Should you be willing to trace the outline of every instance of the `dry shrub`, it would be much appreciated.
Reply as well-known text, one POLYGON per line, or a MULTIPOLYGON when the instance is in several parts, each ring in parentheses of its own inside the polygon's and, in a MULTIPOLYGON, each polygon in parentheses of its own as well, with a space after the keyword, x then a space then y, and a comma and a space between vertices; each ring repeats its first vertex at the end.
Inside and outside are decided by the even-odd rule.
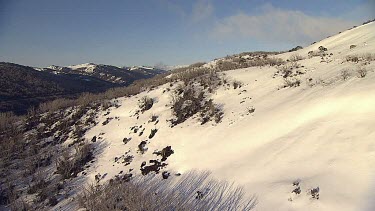
POLYGON ((241 88, 241 86, 244 84, 240 81, 236 80, 235 79, 232 83, 234 89, 241 88))
POLYGON ((347 69, 341 71, 341 76, 344 81, 350 78, 351 74, 349 70, 347 69))
POLYGON ((8 112, 4 113, 0 113, 0 132, 7 130, 10 128, 11 128, 15 121, 15 120, 19 119, 11 112, 8 112))
POLYGON ((146 111, 152 108, 153 104, 154 104, 154 100, 152 98, 145 96, 143 97, 142 97, 139 101, 138 105, 141 111, 142 112, 146 111))
POLYGON ((296 62, 289 62, 289 63, 282 65, 278 67, 277 68, 280 75, 284 78, 290 77, 293 73, 294 68, 295 69, 298 69, 300 66, 300 64, 296 62))
POLYGON ((346 61, 349 62, 353 62, 357 63, 359 61, 359 57, 356 55, 349 55, 346 57, 346 61))
POLYGON ((172 94, 172 110, 175 117, 172 121, 172 125, 176 125, 181 123, 185 121, 187 119, 200 111, 202 107, 202 104, 201 104, 204 100, 204 92, 195 88, 191 86, 185 86, 181 94, 177 93, 172 94))
POLYGON ((185 85, 189 84, 192 80, 204 75, 212 73, 216 71, 208 68, 200 67, 202 68, 197 68, 189 69, 182 71, 174 71, 171 78, 170 79, 174 81, 180 80, 184 82, 185 85))
POLYGON ((73 155, 70 155, 70 154, 67 150, 63 152, 61 157, 57 159, 56 163, 57 169, 57 173, 63 176, 64 180, 65 179, 71 178, 77 176, 78 173, 83 170, 83 166, 88 162, 93 159, 92 148, 91 144, 85 143, 83 145, 75 147, 75 151, 73 155))
POLYGON ((112 180, 104 185, 90 185, 84 188, 78 198, 80 206, 92 211, 127 210, 141 211, 144 210, 179 210, 183 211, 200 210, 211 210, 215 211, 226 210, 251 210, 256 206, 257 202, 255 196, 246 198, 243 189, 227 182, 214 180, 209 178, 210 172, 205 172, 199 173, 192 171, 178 177, 163 180, 156 175, 150 174, 146 176, 140 176, 132 178, 128 183, 121 179, 112 180))
POLYGON ((298 78, 284 78, 284 88, 289 87, 296 87, 300 86, 301 82, 298 78))
POLYGON ((294 54, 290 56, 289 61, 295 62, 301 60, 305 59, 300 55, 298 54, 294 54))
POLYGON ((364 67, 359 67, 357 70, 358 76, 359 78, 363 78, 366 77, 367 73, 367 69, 364 67))
POLYGON ((375 54, 369 53, 365 53, 367 54, 354 55, 350 55, 346 56, 346 61, 349 62, 353 62, 357 63, 361 61, 364 62, 370 62, 375 61, 375 54))
POLYGON ((375 61, 375 54, 370 53, 365 53, 367 54, 363 54, 361 57, 366 61, 370 61, 368 62, 375 61))
POLYGON ((215 122, 220 122, 221 118, 223 114, 221 110, 218 106, 214 104, 212 100, 207 100, 204 91, 192 85, 188 85, 176 90, 171 96, 172 100, 172 110, 174 117, 171 121, 172 126, 179 124, 198 113, 200 113, 201 119, 201 123, 203 124, 209 121, 213 118, 215 119, 215 122))

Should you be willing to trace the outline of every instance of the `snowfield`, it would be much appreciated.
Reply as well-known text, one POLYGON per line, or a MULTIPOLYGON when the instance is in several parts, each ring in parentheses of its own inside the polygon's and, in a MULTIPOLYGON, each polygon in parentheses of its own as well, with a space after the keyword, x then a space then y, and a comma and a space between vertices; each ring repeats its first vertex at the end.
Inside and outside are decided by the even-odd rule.
POLYGON ((243 82, 240 88, 221 86, 211 96, 215 103, 220 104, 224 112, 224 117, 220 123, 209 122, 203 125, 194 117, 172 128, 167 120, 172 119, 171 102, 171 92, 178 84, 167 84, 131 97, 115 99, 120 107, 112 107, 108 115, 104 112, 100 114, 98 125, 86 132, 85 138, 91 140, 95 135, 98 139, 95 155, 95 161, 85 175, 78 174, 88 183, 94 181, 96 175, 101 174, 102 182, 129 172, 140 176, 142 162, 157 159, 154 153, 170 145, 174 152, 166 161, 168 165, 161 170, 170 172, 172 178, 177 173, 183 174, 193 169, 211 171, 214 178, 227 180, 243 187, 247 195, 257 195, 258 204, 255 210, 345 210, 374 210, 375 165, 375 62, 346 62, 346 56, 375 53, 375 23, 370 23, 338 34, 295 52, 276 55, 286 60, 297 53, 305 58, 299 61, 301 74, 296 76, 301 82, 301 86, 284 88, 284 78, 275 75, 276 67, 257 67, 233 70, 219 73, 222 77, 243 82), (151 109, 137 115, 138 101, 144 96, 151 97, 156 101, 151 109), (319 56, 308 58, 308 51, 317 51, 319 46, 327 47, 329 55, 322 60, 319 56), (126 155, 133 155, 133 159, 128 166, 117 160, 126 155), (141 141, 146 141, 147 151, 143 154, 137 150, 141 141), (366 77, 357 77, 357 70, 363 66, 367 71, 366 77), (319 199, 312 197, 311 190, 319 186, 319 199), (348 78, 342 78, 342 70, 348 70, 349 74, 348 78), (150 121, 152 114, 158 116, 158 123, 150 121), (156 136, 149 138, 152 129, 157 129, 156 136), (300 186, 301 194, 291 192, 300 186), (126 145, 123 138, 132 138, 126 145), (139 130, 134 133, 134 126, 139 130), (256 109, 252 114, 251 108, 256 109), (352 44, 355 48, 349 49, 352 44), (108 119, 108 124, 103 124, 108 119))

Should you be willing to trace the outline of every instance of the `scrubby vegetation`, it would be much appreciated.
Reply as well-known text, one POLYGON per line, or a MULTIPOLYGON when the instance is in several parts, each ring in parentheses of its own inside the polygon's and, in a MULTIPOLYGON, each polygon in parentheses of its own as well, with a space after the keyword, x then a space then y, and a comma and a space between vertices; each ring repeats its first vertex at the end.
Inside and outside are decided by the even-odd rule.
POLYGON ((7 122, 1 127, 0 136, 0 177, 1 193, 0 200, 1 204, 6 204, 14 210, 37 210, 44 209, 49 206, 53 206, 69 195, 59 196, 60 192, 69 185, 69 181, 75 178, 80 172, 84 173, 86 164, 93 158, 93 146, 87 143, 83 137, 87 129, 97 124, 96 119, 96 115, 100 109, 105 109, 115 104, 101 103, 90 103, 85 107, 79 106, 60 111, 40 113, 32 109, 28 115, 22 118, 13 116, 9 114, 3 115, 2 122, 7 122), (35 196, 36 200, 27 200, 31 196, 35 196), (62 147, 63 142, 66 147, 62 147))
POLYGON ((256 206, 257 202, 256 197, 245 198, 242 189, 226 182, 209 179, 209 172, 196 173, 198 172, 189 172, 175 179, 175 183, 170 179, 166 179, 162 180, 154 175, 150 175, 141 177, 136 177, 128 180, 128 177, 114 179, 102 185, 95 184, 85 187, 82 193, 79 197, 80 206, 92 211, 127 210, 184 210, 188 211, 193 210, 251 210, 256 206))
POLYGON ((215 105, 212 100, 208 100, 206 96, 205 97, 205 92, 201 89, 192 85, 188 85, 180 88, 175 91, 172 96, 172 110, 175 118, 171 120, 172 126, 179 124, 198 113, 200 113, 201 119, 201 123, 204 124, 213 118, 214 118, 217 123, 221 120, 223 113, 218 105, 215 105))
POLYGON ((298 54, 294 54, 290 56, 289 61, 296 62, 300 60, 303 60, 305 58, 298 54))
POLYGON ((364 62, 366 64, 368 62, 375 61, 375 54, 367 53, 368 54, 355 55, 357 54, 351 55, 346 56, 346 61, 349 62, 357 63, 360 62, 364 62))
POLYGON ((154 99, 150 98, 146 96, 142 97, 139 101, 139 107, 142 113, 143 112, 149 110, 153 106, 154 102, 154 99))
POLYGON ((357 69, 357 73, 359 78, 363 78, 366 77, 367 73, 367 69, 364 67, 360 67, 357 69))
POLYGON ((347 69, 345 69, 341 71, 341 76, 344 81, 350 78, 351 74, 349 70, 347 69))
POLYGON ((92 147, 89 143, 85 143, 81 145, 76 145, 73 154, 70 153, 69 150, 62 153, 62 156, 57 159, 56 164, 56 169, 57 169, 56 173, 62 175, 64 179, 69 179, 69 178, 77 176, 78 173, 82 171, 86 163, 93 159, 92 147))
POLYGON ((284 84, 283 88, 290 87, 296 87, 300 86, 301 82, 298 78, 284 78, 284 84))

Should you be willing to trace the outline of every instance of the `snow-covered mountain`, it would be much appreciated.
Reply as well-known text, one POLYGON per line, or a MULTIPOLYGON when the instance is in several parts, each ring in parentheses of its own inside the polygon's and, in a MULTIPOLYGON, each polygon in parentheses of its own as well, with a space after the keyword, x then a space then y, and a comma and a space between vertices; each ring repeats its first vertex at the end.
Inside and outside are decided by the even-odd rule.
POLYGON ((214 102, 221 105, 224 113, 221 123, 212 122, 202 125, 195 117, 171 128, 169 121, 172 117, 170 92, 179 84, 166 84, 156 89, 141 93, 132 97, 118 99, 118 106, 100 114, 98 125, 87 131, 85 136, 89 141, 95 136, 100 138, 107 146, 98 154, 95 166, 86 173, 87 181, 92 181, 97 174, 106 175, 105 180, 112 178, 121 171, 128 172, 131 168, 133 174, 140 174, 139 169, 143 162, 158 158, 154 152, 171 145, 175 153, 168 158, 168 166, 163 169, 172 173, 183 173, 192 169, 211 170, 215 177, 235 182, 243 186, 248 194, 256 194, 259 201, 257 210, 367 210, 373 203, 374 174, 375 164, 374 132, 375 120, 375 54, 375 23, 370 23, 328 38, 298 51, 274 56, 287 60, 298 54, 300 60, 287 63, 282 67, 255 67, 232 70, 220 73, 230 81, 239 81, 243 85, 236 89, 223 86, 210 95, 214 102), (142 113, 137 113, 139 100, 146 96, 156 100, 152 108, 142 113), (133 157, 132 162, 125 166, 116 162, 116 158, 123 156, 125 152, 133 157), (284 78, 278 74, 282 68, 291 71, 291 77, 284 78), (142 154, 137 151, 143 140, 148 150, 142 154), (299 80, 299 85, 286 86, 286 80, 299 80), (158 124, 149 120, 153 115, 158 117, 158 124), (358 75, 361 69, 365 69, 367 74, 363 77, 358 75), (152 139, 148 136, 157 128, 157 132, 152 139), (316 56, 309 57, 309 51, 317 52, 316 56), (318 191, 320 198, 313 194, 311 190, 318 191), (318 49, 322 46, 328 49, 322 52, 318 49), (129 143, 124 144, 124 138, 129 138, 129 143), (112 119, 107 125, 100 124, 112 119), (358 61, 349 59, 358 56, 358 61))
POLYGON ((142 66, 124 67, 120 67, 109 65, 98 64, 90 63, 85 63, 83 64, 73 65, 65 67, 53 65, 45 68, 36 68, 36 69, 54 73, 55 74, 78 74, 91 76, 109 82, 122 85, 127 85, 136 80, 144 78, 149 78, 161 73, 165 72, 164 70, 148 67, 142 66))
MULTIPOLYGON (((232 182, 244 188, 246 196, 256 195, 258 203, 255 210, 320 210, 324 211, 339 210, 347 211, 362 210, 374 210, 375 142, 375 21, 341 33, 296 51, 277 54, 261 52, 246 53, 214 60, 206 64, 200 63, 171 72, 166 78, 162 75, 119 91, 128 97, 118 97, 100 104, 96 101, 91 104, 83 97, 83 105, 28 118, 24 131, 28 144, 36 141, 35 147, 41 145, 42 156, 31 154, 27 159, 33 162, 32 156, 36 156, 38 175, 20 185, 24 202, 36 203, 35 198, 41 198, 32 187, 52 187, 49 193, 53 196, 36 205, 51 210, 76 210, 83 206, 78 204, 77 195, 83 185, 94 184, 93 189, 119 181, 126 181, 131 177, 153 174, 162 181, 175 181, 192 170, 210 171, 214 179, 232 182), (93 151, 80 148, 85 143, 94 147, 93 151), (72 162, 67 171, 60 170, 72 162), (251 67, 241 68, 230 68, 247 65, 251 67), (54 153, 44 153, 48 149, 54 153)), ((79 71, 92 75, 126 71, 121 68, 104 65, 85 64, 67 67, 71 71, 79 71)), ((20 167, 5 175, 23 175, 25 171, 20 167)), ((199 190, 197 199, 201 200, 211 190, 199 190)), ((54 71, 65 71, 64 68, 49 68, 54 71)), ((120 193, 121 189, 114 189, 115 194, 120 193)), ((112 201, 122 201, 119 197, 112 201)))

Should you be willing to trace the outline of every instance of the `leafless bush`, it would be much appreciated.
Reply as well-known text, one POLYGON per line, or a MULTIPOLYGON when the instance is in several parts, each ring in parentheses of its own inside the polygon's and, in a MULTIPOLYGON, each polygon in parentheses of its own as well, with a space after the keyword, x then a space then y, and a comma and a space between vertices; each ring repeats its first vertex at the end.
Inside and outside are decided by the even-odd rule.
POLYGON ((141 111, 143 112, 148 110, 151 109, 152 105, 153 107, 154 101, 153 99, 146 96, 145 96, 143 97, 139 100, 139 104, 138 104, 141 111))
POLYGON ((206 99, 204 91, 192 85, 182 87, 182 90, 177 90, 171 95, 172 101, 172 110, 174 117, 171 121, 173 126, 181 123, 185 121, 189 118, 198 113, 201 113, 202 123, 203 124, 207 122, 214 118, 216 122, 220 122, 222 114, 221 109, 210 100, 206 99))
POLYGON ((281 73, 281 76, 284 78, 286 78, 292 75, 293 71, 292 72, 292 68, 288 67, 290 66, 284 65, 282 67, 281 65, 278 69, 279 73, 281 73))
POLYGON ((287 63, 278 67, 277 70, 278 68, 278 74, 281 74, 282 77, 285 78, 292 76, 293 72, 294 69, 298 69, 300 66, 301 65, 297 62, 291 62, 287 63))
POLYGON ((10 203, 10 210, 32 210, 31 206, 26 202, 25 201, 24 199, 20 197, 21 198, 19 198, 15 200, 10 203))
POLYGON ((346 61, 351 62, 355 62, 355 63, 359 62, 359 57, 356 55, 349 55, 346 57, 346 61))
POLYGON ((296 87, 300 86, 301 82, 298 78, 284 78, 284 88, 287 87, 296 87))
POLYGON ((203 65, 207 63, 203 62, 198 62, 193 64, 192 64, 187 67, 192 68, 199 68, 203 66, 203 65))
POLYGON ((38 108, 39 112, 42 113, 50 111, 55 111, 60 109, 63 108, 71 107, 72 106, 77 105, 74 100, 70 99, 66 99, 63 98, 59 99, 58 99, 51 101, 43 103, 40 104, 38 108))
POLYGON ((344 81, 348 79, 351 75, 349 70, 347 69, 341 71, 341 76, 344 81))
POLYGON ((187 119, 200 111, 202 107, 201 103, 203 102, 204 98, 204 93, 202 90, 198 90, 198 89, 191 86, 186 86, 181 94, 177 93, 172 94, 172 110, 175 117, 176 118, 172 120, 172 125, 176 125, 183 122, 187 119))
POLYGON ((353 62, 357 63, 359 62, 363 62, 367 63, 365 62, 371 63, 369 62, 375 61, 375 54, 369 53, 365 53, 367 54, 354 55, 350 55, 346 56, 346 61, 349 62, 353 62))
POLYGON ((321 52, 324 52, 328 50, 327 48, 323 46, 319 46, 318 50, 321 52))
POLYGON ((215 123, 219 123, 223 117, 223 113, 224 114, 219 106, 214 104, 212 99, 211 99, 207 101, 206 101, 200 113, 201 119, 201 123, 202 125, 206 123, 212 119, 214 119, 215 123))
POLYGON ((83 170, 83 166, 93 158, 92 150, 92 146, 88 143, 84 143, 83 145, 75 147, 75 151, 73 155, 72 155, 67 151, 64 152, 61 157, 57 159, 56 165, 57 167, 57 173, 63 176, 64 179, 75 177, 79 172, 83 170))
POLYGON ((200 76, 196 78, 199 84, 210 93, 217 89, 216 88, 222 84, 222 80, 219 76, 217 72, 212 71, 207 74, 200 76))
POLYGON ((0 113, 0 132, 1 132, 10 128, 14 123, 17 118, 12 112, 8 112, 4 113, 0 113))
POLYGON ((272 57, 268 57, 266 58, 265 59, 265 64, 267 65, 274 66, 278 66, 286 63, 285 62, 283 59, 279 58, 272 57))
POLYGON ((197 210, 210 210, 214 211, 227 210, 251 210, 256 206, 257 202, 255 197, 246 198, 242 188, 236 187, 228 182, 209 179, 210 173, 206 172, 201 173, 193 172, 189 172, 178 178, 162 180, 155 175, 140 176, 132 179, 128 182, 125 182, 120 179, 113 180, 101 186, 95 185, 90 185, 84 188, 78 199, 80 206, 92 211, 125 210, 132 210, 136 211, 149 210, 180 210, 184 211, 197 210))
POLYGON ((367 54, 364 54, 361 56, 364 60, 369 62, 374 61, 375 61, 375 54, 369 53, 365 53, 367 54))
POLYGON ((189 84, 192 80, 201 76, 215 72, 216 71, 208 68, 200 67, 202 68, 199 68, 187 69, 183 71, 179 70, 180 71, 174 71, 171 78, 170 79, 174 81, 175 80, 179 80, 183 81, 185 85, 189 84))
POLYGON ((316 57, 320 56, 318 57, 322 57, 326 55, 325 51, 309 51, 308 54, 308 58, 316 57))
POLYGON ((244 84, 240 81, 236 80, 235 79, 232 83, 234 89, 241 88, 241 86, 244 84))
POLYGON ((366 77, 367 73, 367 69, 364 67, 359 67, 357 70, 358 76, 359 78, 363 78, 366 77))
POLYGON ((304 58, 300 55, 298 54, 294 54, 290 56, 289 60, 293 62, 300 61, 298 60, 303 60, 304 58))
POLYGON ((251 107, 247 107, 246 110, 247 110, 247 114, 251 114, 255 112, 255 109, 252 105, 251 107))

